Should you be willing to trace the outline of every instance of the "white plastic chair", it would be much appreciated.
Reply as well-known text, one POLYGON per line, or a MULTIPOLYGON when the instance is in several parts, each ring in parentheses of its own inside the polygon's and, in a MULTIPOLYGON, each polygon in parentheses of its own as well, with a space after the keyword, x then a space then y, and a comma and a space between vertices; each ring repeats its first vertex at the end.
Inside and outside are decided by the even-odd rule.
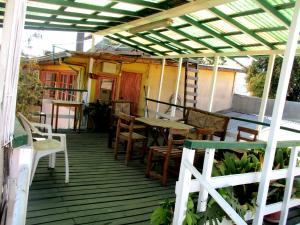
POLYGON ((25 116, 18 112, 18 117, 20 118, 23 125, 28 135, 28 144, 33 146, 34 153, 33 164, 31 174, 30 183, 31 185, 38 163, 40 158, 49 155, 49 168, 55 168, 55 160, 57 152, 64 152, 65 156, 65 183, 69 183, 69 166, 67 150, 66 141, 66 135, 64 134, 52 133, 52 129, 51 125, 38 123, 33 123, 28 120, 25 116), (33 141, 32 133, 39 135, 47 138, 36 139, 33 141), (46 128, 47 133, 42 132, 37 128, 46 128), (59 137, 60 141, 51 138, 54 137, 59 137))

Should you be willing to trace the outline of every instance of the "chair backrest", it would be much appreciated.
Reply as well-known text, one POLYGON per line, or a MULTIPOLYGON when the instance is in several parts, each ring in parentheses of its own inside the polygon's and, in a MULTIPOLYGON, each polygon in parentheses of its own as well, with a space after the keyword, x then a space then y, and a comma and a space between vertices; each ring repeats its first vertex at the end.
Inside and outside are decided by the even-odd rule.
POLYGON ((186 113, 184 120, 185 119, 185 124, 191 125, 197 128, 207 129, 211 129, 215 131, 214 135, 218 136, 223 140, 225 139, 227 128, 229 121, 230 118, 226 116, 220 114, 209 112, 195 108, 188 107, 186 113))
POLYGON ((24 128, 27 133, 28 137, 28 145, 32 145, 33 140, 32 137, 32 128, 35 129, 37 129, 32 126, 31 126, 30 122, 22 113, 18 112, 17 115, 19 119, 20 119, 22 124, 24 128))
POLYGON ((118 131, 118 133, 121 129, 127 131, 125 132, 129 132, 129 136, 131 136, 131 133, 132 135, 134 125, 135 117, 133 116, 128 115, 124 113, 120 112, 118 118, 118 123, 117 127, 118 131))
POLYGON ((129 101, 121 100, 117 100, 112 102, 112 114, 116 116, 119 116, 120 113, 125 113, 123 114, 131 115, 131 107, 132 109, 131 104, 133 104, 129 101))
POLYGON ((245 141, 254 142, 258 139, 257 138, 259 132, 257 130, 253 129, 240 126, 238 126, 237 142, 238 141, 243 140, 245 141), (252 135, 252 137, 247 137, 241 136, 241 133, 246 133, 252 135))
POLYGON ((171 128, 169 129, 168 144, 168 151, 170 152, 174 146, 183 146, 184 142, 185 138, 186 140, 189 132, 189 130, 187 129, 177 129, 171 128))

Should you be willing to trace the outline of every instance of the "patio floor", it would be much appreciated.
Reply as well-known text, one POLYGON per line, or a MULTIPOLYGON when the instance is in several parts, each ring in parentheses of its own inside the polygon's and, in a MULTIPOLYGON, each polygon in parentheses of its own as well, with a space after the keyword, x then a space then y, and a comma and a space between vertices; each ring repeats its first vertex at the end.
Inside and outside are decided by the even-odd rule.
POLYGON ((30 191, 26 225, 40 225, 45 224, 49 225, 100 224, 150 224, 149 220, 153 209, 157 207, 161 201, 166 198, 175 197, 174 190, 175 180, 169 182, 169 187, 162 187, 158 180, 149 179, 144 176, 145 166, 137 162, 132 162, 127 168, 124 164, 124 160, 120 159, 116 162, 113 158, 113 153, 112 149, 107 148, 107 138, 106 134, 92 133, 83 133, 79 134, 67 134, 69 159, 70 163, 70 184, 64 184, 64 171, 63 154, 58 154, 56 167, 54 171, 47 170, 47 157, 41 160, 30 191))

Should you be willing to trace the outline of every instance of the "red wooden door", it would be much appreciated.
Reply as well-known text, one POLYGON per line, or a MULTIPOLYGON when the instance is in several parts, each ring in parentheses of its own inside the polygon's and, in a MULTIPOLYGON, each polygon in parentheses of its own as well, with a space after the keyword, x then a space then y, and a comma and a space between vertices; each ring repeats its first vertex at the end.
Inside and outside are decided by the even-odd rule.
POLYGON ((133 112, 136 113, 137 113, 138 106, 140 94, 141 86, 142 74, 122 71, 121 78, 120 91, 120 95, 119 95, 121 99, 128 100, 132 102, 133 102, 133 112))

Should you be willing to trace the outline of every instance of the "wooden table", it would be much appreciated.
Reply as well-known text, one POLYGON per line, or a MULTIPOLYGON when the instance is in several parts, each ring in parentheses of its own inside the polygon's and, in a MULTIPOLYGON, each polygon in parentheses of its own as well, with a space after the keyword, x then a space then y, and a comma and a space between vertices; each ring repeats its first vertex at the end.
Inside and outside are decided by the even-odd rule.
POLYGON ((75 108, 74 117, 74 125, 73 129, 76 130, 77 121, 76 117, 77 109, 79 113, 78 129, 78 133, 80 130, 80 126, 82 119, 82 109, 83 103, 74 101, 67 101, 57 100, 53 100, 52 103, 52 113, 51 124, 53 127, 54 115, 54 109, 56 105, 56 115, 55 128, 55 132, 57 132, 58 119, 59 109, 60 106, 67 107, 73 107, 75 108))
POLYGON ((195 128, 194 127, 186 124, 171 120, 167 120, 154 118, 146 118, 142 117, 140 118, 136 118, 135 120, 146 125, 151 128, 155 128, 150 130, 151 132, 152 130, 153 143, 156 145, 160 145, 158 141, 159 136, 162 135, 164 139, 164 142, 167 142, 167 138, 168 140, 166 129, 174 128, 175 129, 186 129, 190 130, 195 128))

